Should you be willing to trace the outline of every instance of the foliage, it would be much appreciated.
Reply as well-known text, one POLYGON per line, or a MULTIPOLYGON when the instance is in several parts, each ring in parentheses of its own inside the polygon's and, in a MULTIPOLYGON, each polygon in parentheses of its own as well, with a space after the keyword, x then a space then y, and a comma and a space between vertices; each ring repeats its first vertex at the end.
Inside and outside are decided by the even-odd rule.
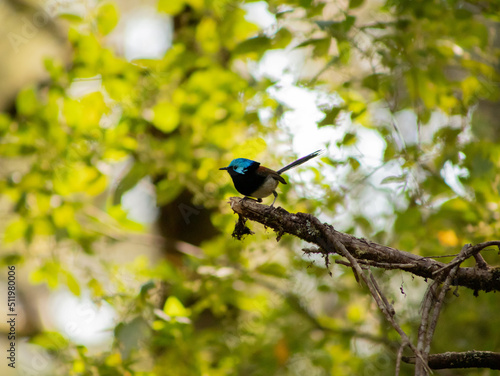
MULTIPOLYGON (((70 65, 47 58, 44 65, 51 79, 42 84, 28 86, 18 93, 13 111, 0 114, 1 195, 8 220, 4 227, 3 264, 24 263, 33 284, 46 284, 51 290, 66 286, 75 296, 89 290, 94 300, 110 304, 118 314, 111 347, 97 354, 57 332, 43 331, 31 337, 30 342, 45 349, 60 374, 143 375, 308 374, 344 375, 392 372, 398 338, 385 324, 350 273, 338 266, 330 266, 331 278, 322 261, 301 256, 300 245, 285 236, 278 245, 263 229, 240 243, 230 237, 235 220, 223 197, 236 194, 227 177, 216 170, 238 155, 270 162, 277 157, 284 118, 289 109, 272 94, 279 82, 254 70, 271 51, 301 52, 308 69, 294 81, 295 87, 341 99, 320 105, 325 117, 317 125, 342 134, 325 141, 332 152, 313 171, 312 187, 299 181, 283 187, 278 203, 298 211, 317 212, 342 229, 424 256, 457 253, 463 243, 491 240, 499 233, 500 149, 495 118, 482 111, 482 104, 498 101, 498 53, 493 47, 492 33, 498 29, 500 9, 496 2, 424 1, 349 2, 273 0, 266 4, 276 22, 266 30, 245 19, 247 5, 232 1, 158 0, 157 12, 173 18, 174 41, 162 58, 128 61, 112 48, 109 37, 122 20, 115 4, 103 1, 88 17, 73 19, 68 31, 72 54, 70 65), (167 218, 157 230, 169 243, 154 242, 151 262, 141 256, 125 262, 136 237, 145 243, 151 228, 132 219, 124 203, 125 196, 142 184, 154 191, 155 204, 167 218), (380 159, 368 165, 364 148, 372 142, 382 144, 380 159), (177 225, 188 229, 187 239, 175 233, 177 225), (294 198, 301 191, 315 191, 314 197, 294 198), (200 225, 196 219, 206 216, 209 225, 200 225), (107 251, 120 256, 109 261, 107 251)), ((435 352, 471 349, 498 350, 500 335, 495 295, 475 297, 465 290, 458 298, 450 297, 435 345, 435 352)), ((417 318, 421 283, 399 275, 380 275, 396 302, 396 310, 410 330, 417 318), (409 296, 399 295, 399 285, 409 296)), ((486 261, 496 263, 493 252, 486 261)))

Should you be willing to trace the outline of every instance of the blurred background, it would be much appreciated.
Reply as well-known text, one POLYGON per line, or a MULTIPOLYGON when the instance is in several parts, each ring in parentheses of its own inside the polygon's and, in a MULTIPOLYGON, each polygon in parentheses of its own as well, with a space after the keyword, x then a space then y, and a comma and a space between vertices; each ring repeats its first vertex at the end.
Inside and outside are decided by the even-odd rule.
MULTIPOLYGON (((0 291, 7 297, 8 266, 16 267, 16 369, 9 368, 6 358, 0 362, 1 375, 392 375, 400 340, 347 268, 302 252, 306 244, 286 235, 278 242, 272 231, 250 222, 254 234, 239 242, 231 237, 236 220, 226 200, 237 194, 227 173, 217 170, 236 158, 246 156, 275 170, 317 149, 327 149, 321 157, 287 173, 276 204, 291 212, 308 212, 346 232, 424 256, 443 256, 458 253, 463 244, 498 239, 500 232, 499 24, 500 3, 480 1, 367 1, 273 0, 269 1, 181 0, 99 1, 95 0, 0 0, 0 218, 0 291)), ((431 352, 479 350, 500 351, 500 305, 497 295, 460 288, 446 300, 431 352)), ((398 271, 374 270, 397 313, 397 318, 410 337, 415 339, 426 281, 398 271)), ((3 303, 0 324, 2 349, 9 348, 8 305, 3 303)), ((488 370, 436 371, 441 375, 493 375, 488 370)), ((496 250, 484 250, 484 258, 492 265, 499 264, 496 250)), ((401 375, 413 375, 413 366, 402 365, 401 375)))

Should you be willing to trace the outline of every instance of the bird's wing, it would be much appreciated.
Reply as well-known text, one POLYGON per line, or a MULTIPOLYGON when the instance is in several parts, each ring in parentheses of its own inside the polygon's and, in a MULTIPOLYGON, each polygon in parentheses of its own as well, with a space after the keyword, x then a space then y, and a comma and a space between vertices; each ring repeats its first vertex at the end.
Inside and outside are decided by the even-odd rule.
POLYGON ((287 184, 284 178, 277 173, 277 172, 273 170, 263 166, 259 166, 256 171, 256 173, 262 176, 271 176, 276 180, 277 180, 283 184, 287 184))

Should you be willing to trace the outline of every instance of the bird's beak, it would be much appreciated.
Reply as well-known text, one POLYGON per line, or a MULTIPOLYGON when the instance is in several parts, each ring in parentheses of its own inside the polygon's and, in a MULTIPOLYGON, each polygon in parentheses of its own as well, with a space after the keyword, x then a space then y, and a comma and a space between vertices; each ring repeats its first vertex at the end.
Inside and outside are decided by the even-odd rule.
POLYGON ((228 167, 221 167, 223 168, 219 168, 219 170, 228 170, 228 167))

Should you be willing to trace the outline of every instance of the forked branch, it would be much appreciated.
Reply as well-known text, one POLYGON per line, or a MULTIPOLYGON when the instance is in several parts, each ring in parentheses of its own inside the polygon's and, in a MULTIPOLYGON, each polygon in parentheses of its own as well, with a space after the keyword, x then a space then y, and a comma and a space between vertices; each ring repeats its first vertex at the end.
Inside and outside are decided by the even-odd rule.
POLYGON ((454 368, 444 366, 452 361, 457 361, 465 367, 485 367, 497 370, 500 354, 488 352, 449 353, 429 355, 431 342, 445 296, 451 285, 463 286, 478 291, 500 291, 500 270, 487 265, 479 252, 490 245, 500 247, 500 241, 493 241, 472 245, 466 244, 461 251, 450 263, 446 264, 430 258, 419 256, 336 231, 332 226, 321 222, 313 215, 302 213, 290 213, 281 208, 275 208, 263 205, 254 201, 231 197, 230 202, 232 208, 239 217, 233 236, 239 239, 243 236, 252 233, 245 225, 247 219, 258 222, 276 231, 278 242, 284 234, 288 233, 317 246, 303 250, 307 253, 317 253, 325 255, 337 254, 347 259, 336 262, 352 268, 357 280, 361 279, 365 283, 376 303, 388 321, 401 337, 402 343, 397 359, 396 374, 399 374, 400 360, 416 364, 415 375, 428 375, 431 368, 454 368), (432 279, 433 283, 429 287, 423 302, 422 316, 417 345, 413 344, 394 318, 395 313, 393 308, 386 298, 370 270, 370 266, 386 269, 399 269, 421 277, 432 279), (460 268, 461 263, 472 256, 476 261, 476 267, 460 268), (405 346, 410 347, 416 357, 411 358, 402 356, 402 351, 405 346), (473 361, 475 353, 479 362, 473 361))

